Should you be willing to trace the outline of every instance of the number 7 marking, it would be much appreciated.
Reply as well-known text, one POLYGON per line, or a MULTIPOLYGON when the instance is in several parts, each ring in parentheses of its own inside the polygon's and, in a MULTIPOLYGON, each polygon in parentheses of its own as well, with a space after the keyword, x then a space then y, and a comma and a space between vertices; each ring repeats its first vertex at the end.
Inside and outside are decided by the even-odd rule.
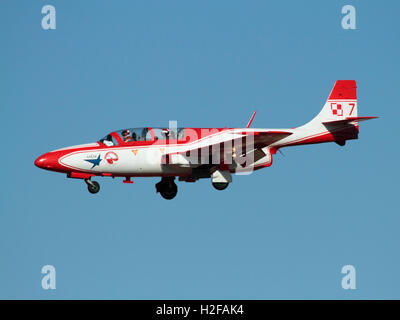
POLYGON ((355 103, 349 103, 350 106, 352 106, 349 116, 351 116, 353 112, 355 105, 355 103))

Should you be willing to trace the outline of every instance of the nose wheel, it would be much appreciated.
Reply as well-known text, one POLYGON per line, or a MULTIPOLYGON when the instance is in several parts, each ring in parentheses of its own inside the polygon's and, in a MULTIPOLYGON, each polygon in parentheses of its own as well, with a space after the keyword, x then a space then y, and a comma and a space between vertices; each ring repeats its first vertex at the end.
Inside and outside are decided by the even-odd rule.
POLYGON ((93 194, 95 194, 99 192, 100 190, 100 184, 96 181, 92 181, 88 179, 85 179, 85 183, 86 182, 88 187, 88 191, 93 194))
POLYGON ((169 178, 162 178, 162 180, 155 185, 156 187, 156 192, 159 192, 163 198, 169 200, 173 199, 176 195, 178 190, 177 186, 174 181, 175 177, 169 178))

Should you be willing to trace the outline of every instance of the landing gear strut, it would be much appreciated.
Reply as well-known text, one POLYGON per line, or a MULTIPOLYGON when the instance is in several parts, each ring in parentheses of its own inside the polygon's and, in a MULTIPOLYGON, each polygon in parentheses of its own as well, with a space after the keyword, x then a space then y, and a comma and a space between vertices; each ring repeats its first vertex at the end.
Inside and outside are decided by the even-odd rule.
POLYGON ((88 187, 88 191, 93 194, 94 194, 98 193, 100 189, 100 185, 99 183, 95 181, 91 181, 90 179, 85 179, 85 181, 88 187))
POLYGON ((173 199, 176 195, 178 190, 176 185, 174 181, 176 177, 165 177, 161 179, 161 181, 156 184, 156 192, 159 192, 163 198, 169 200, 173 199))

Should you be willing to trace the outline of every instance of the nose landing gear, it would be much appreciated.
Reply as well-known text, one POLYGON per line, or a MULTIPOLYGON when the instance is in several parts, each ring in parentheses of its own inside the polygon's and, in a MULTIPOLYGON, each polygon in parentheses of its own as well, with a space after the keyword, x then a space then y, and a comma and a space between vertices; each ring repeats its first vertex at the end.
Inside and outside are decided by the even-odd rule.
POLYGON ((92 181, 89 179, 85 179, 85 181, 88 187, 88 191, 93 194, 95 194, 99 192, 100 190, 100 184, 96 181, 92 181))
POLYGON ((156 184, 156 190, 157 194, 159 192, 163 198, 169 200, 173 199, 176 195, 178 190, 176 185, 174 181, 176 177, 165 177, 161 179, 161 181, 156 184))

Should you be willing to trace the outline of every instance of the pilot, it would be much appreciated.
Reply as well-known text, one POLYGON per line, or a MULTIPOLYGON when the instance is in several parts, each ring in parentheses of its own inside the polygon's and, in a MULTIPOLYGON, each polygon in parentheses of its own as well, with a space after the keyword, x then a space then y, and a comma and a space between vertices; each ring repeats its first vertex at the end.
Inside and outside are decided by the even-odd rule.
POLYGON ((126 130, 123 130, 122 133, 123 140, 124 142, 128 142, 132 141, 132 137, 130 136, 130 132, 127 128, 126 130))

